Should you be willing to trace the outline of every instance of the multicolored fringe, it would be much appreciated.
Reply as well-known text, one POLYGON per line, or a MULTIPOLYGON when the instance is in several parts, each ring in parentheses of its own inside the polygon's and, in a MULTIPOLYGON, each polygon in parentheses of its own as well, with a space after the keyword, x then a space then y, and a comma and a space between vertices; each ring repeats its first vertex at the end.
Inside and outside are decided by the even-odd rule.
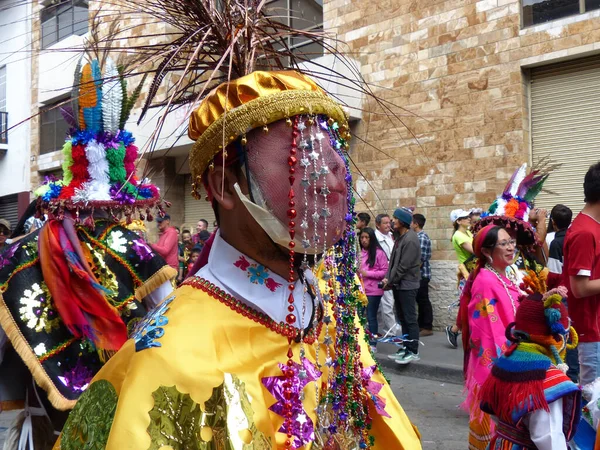
POLYGON ((552 365, 551 359, 540 351, 539 345, 520 343, 510 348, 504 355, 499 358, 493 367, 491 374, 481 388, 481 406, 484 411, 497 416, 509 423, 515 422, 526 413, 541 409, 549 411, 549 407, 544 392, 544 381, 547 371, 552 365))

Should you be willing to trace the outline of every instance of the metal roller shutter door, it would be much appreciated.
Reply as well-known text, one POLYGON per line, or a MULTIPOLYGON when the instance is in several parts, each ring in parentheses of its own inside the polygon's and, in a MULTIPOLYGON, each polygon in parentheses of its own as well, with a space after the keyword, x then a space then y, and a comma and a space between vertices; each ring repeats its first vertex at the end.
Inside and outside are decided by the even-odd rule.
POLYGON ((11 196, 0 197, 0 217, 9 221, 13 230, 17 224, 19 219, 18 210, 18 195, 9 195, 11 196))
POLYGON ((201 191, 202 198, 198 200, 191 196, 191 176, 187 176, 185 182, 184 223, 182 227, 190 229, 192 233, 196 233, 196 224, 201 219, 206 219, 209 223, 208 231, 212 231, 213 227, 212 225, 215 219, 214 213, 210 202, 206 201, 206 193, 203 187, 201 191))
POLYGON ((561 203, 570 207, 576 215, 584 205, 583 180, 589 166, 600 161, 600 57, 594 57, 533 69, 531 73, 531 112, 532 154, 534 163, 547 156, 562 166, 551 174, 544 187, 555 194, 542 192, 536 199, 536 205, 550 209, 556 204, 561 203))

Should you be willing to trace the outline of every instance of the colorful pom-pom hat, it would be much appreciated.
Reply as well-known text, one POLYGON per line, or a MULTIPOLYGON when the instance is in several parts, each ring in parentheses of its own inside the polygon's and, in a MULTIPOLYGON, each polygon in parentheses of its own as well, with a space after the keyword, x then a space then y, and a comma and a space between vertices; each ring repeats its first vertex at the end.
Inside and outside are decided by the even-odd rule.
POLYGON ((488 211, 483 213, 480 220, 472 227, 475 234, 481 229, 491 224, 499 226, 515 233, 518 245, 529 246, 542 244, 537 239, 534 230, 528 221, 534 200, 541 191, 552 167, 534 167, 527 175, 527 164, 524 164, 516 170, 508 182, 504 190, 489 207, 488 211))
POLYGON ((127 221, 132 221, 136 212, 141 220, 153 220, 153 211, 162 216, 164 211, 158 188, 146 180, 139 180, 136 176, 136 162, 138 152, 133 135, 125 129, 125 124, 141 90, 142 82, 132 95, 128 97, 126 83, 113 60, 107 57, 102 68, 97 58, 81 67, 81 59, 75 71, 71 105, 60 109, 61 113, 71 128, 62 150, 63 156, 63 180, 48 180, 34 192, 39 199, 39 206, 61 221, 66 211, 72 211, 79 221, 79 212, 99 210, 104 210, 115 219, 125 216, 127 221))

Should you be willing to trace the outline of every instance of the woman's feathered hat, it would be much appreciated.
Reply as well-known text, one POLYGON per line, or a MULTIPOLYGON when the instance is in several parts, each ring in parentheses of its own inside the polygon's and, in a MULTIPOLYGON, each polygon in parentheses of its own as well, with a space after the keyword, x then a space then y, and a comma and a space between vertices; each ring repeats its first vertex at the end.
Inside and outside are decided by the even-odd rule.
POLYGON ((488 211, 483 213, 480 221, 475 224, 473 230, 476 234, 480 229, 490 224, 500 226, 508 230, 513 230, 516 234, 517 244, 527 246, 538 244, 533 228, 528 222, 531 209, 535 198, 540 193, 547 178, 555 166, 543 160, 528 173, 526 163, 516 170, 508 182, 504 190, 489 207, 488 211))
POLYGON ((34 192, 40 199, 40 205, 60 220, 66 211, 81 212, 96 209, 103 209, 115 216, 125 215, 130 221, 134 213, 139 212, 140 219, 152 220, 152 213, 156 206, 160 215, 164 214, 159 189, 147 180, 141 180, 136 177, 136 161, 138 157, 138 149, 131 133, 125 130, 125 124, 141 90, 141 82, 132 95, 128 96, 126 83, 114 61, 107 57, 102 68, 100 60, 94 59, 82 66, 83 56, 75 70, 71 105, 61 108, 61 113, 70 127, 68 136, 63 146, 63 179, 48 181, 34 192))

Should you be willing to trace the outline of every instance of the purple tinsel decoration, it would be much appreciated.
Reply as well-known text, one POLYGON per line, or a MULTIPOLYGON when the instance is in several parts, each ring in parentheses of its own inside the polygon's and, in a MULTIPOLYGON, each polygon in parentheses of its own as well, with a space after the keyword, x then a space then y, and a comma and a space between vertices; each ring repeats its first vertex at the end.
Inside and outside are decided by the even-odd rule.
POLYGON ((151 249, 146 243, 145 241, 140 238, 133 241, 132 247, 138 256, 142 261, 147 261, 151 260, 154 255, 151 249))
POLYGON ((53 183, 59 180, 58 179, 56 176, 52 175, 48 175, 44 177, 44 181, 43 184, 48 184, 53 183))
POLYGON ((75 392, 83 392, 88 386, 94 375, 92 371, 83 365, 79 359, 77 363, 71 370, 64 372, 64 376, 59 376, 58 378, 64 385, 70 389, 75 392))
POLYGON ((107 149, 111 148, 115 149, 119 147, 119 141, 116 136, 109 132, 100 132, 102 133, 98 133, 96 137, 96 141, 102 144, 107 149))
MULTIPOLYGON (((301 393, 306 385, 319 379, 321 373, 308 359, 302 358, 302 365, 294 362, 291 368, 295 375, 291 378, 292 390, 291 403, 292 423, 289 429, 285 421, 279 431, 285 433, 289 433, 295 437, 293 447, 298 448, 309 442, 315 441, 314 426, 312 420, 308 415, 304 409, 301 397, 301 393), (300 370, 305 371, 305 376, 300 378, 300 370)), ((277 401, 269 409, 279 415, 284 417, 284 406, 288 401, 286 398, 283 385, 288 380, 284 374, 279 376, 265 377, 261 378, 262 383, 277 401)), ((279 366, 282 371, 287 370, 287 366, 280 363, 279 366)))
POLYGON ((124 190, 120 190, 122 185, 118 183, 110 187, 110 193, 111 199, 122 204, 135 204, 135 196, 129 193, 124 190))

